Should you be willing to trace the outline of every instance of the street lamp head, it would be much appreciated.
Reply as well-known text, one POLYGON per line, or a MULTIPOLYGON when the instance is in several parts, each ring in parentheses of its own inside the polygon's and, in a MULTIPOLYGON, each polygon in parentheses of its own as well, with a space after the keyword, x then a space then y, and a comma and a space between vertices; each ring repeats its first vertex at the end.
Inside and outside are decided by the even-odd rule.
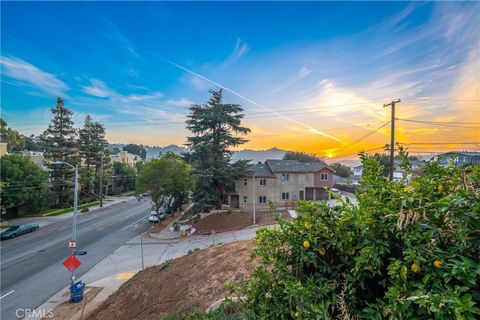
POLYGON ((64 164, 69 166, 73 168, 74 168, 76 167, 71 164, 67 162, 61 161, 51 161, 53 162, 49 162, 54 165, 59 165, 64 164))

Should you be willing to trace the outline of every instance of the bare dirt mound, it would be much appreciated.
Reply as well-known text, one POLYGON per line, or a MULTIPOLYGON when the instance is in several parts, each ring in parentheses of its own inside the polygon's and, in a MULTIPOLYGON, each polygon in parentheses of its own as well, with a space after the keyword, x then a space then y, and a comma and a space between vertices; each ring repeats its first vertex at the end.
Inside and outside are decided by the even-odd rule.
MULTIPOLYGON (((250 212, 240 212, 238 213, 215 213, 197 221, 192 223, 193 226, 196 230, 195 234, 202 234, 211 233, 211 231, 220 232, 242 229, 253 224, 253 214, 250 212)), ((256 225, 267 225, 276 223, 275 217, 270 211, 256 212, 256 225)), ((281 218, 288 218, 288 214, 286 212, 281 214, 281 218)))
POLYGON ((88 316, 87 320, 127 320, 131 319, 140 320, 160 319, 167 315, 174 315, 179 319, 197 309, 205 309, 211 304, 229 294, 228 290, 224 288, 224 282, 231 281, 238 283, 248 279, 256 265, 250 258, 250 254, 255 245, 250 241, 242 241, 193 252, 186 256, 173 260, 169 263, 158 266, 150 267, 137 274, 103 303, 93 313, 88 316))

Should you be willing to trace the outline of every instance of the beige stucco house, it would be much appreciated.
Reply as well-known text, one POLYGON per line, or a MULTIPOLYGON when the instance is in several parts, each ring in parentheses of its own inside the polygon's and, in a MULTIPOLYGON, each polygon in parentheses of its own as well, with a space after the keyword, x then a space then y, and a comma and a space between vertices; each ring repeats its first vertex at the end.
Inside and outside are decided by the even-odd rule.
POLYGON ((117 162, 121 162, 133 167, 137 162, 141 160, 141 157, 137 155, 131 154, 126 151, 122 151, 119 153, 114 155, 110 155, 112 163, 117 162))
POLYGON ((268 208, 268 204, 270 200, 278 207, 294 207, 296 201, 301 200, 321 200, 326 199, 327 195, 326 189, 333 187, 333 175, 335 171, 323 162, 300 162, 296 160, 267 160, 263 163, 258 163, 253 166, 251 175, 243 177, 235 181, 235 191, 228 193, 228 203, 230 207, 248 209, 252 208, 255 201, 256 208, 268 208))

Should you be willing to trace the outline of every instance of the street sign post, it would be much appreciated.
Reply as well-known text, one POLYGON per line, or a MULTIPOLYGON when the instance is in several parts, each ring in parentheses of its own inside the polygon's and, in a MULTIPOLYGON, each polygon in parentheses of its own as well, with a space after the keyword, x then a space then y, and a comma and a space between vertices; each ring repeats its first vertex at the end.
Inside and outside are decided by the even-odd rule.
POLYGON ((69 271, 73 273, 81 264, 81 263, 74 255, 70 255, 63 263, 63 264, 69 271))
POLYGON ((72 240, 74 239, 70 240, 69 239, 68 245, 70 250, 72 250, 76 249, 76 240, 72 240))

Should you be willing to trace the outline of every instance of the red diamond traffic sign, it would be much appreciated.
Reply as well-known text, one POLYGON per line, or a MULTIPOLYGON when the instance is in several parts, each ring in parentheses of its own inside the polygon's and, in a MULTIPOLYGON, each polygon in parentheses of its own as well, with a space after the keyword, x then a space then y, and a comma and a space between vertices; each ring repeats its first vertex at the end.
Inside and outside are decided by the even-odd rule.
POLYGON ((63 264, 70 272, 74 272, 81 264, 81 263, 74 255, 70 255, 63 263, 63 264))

